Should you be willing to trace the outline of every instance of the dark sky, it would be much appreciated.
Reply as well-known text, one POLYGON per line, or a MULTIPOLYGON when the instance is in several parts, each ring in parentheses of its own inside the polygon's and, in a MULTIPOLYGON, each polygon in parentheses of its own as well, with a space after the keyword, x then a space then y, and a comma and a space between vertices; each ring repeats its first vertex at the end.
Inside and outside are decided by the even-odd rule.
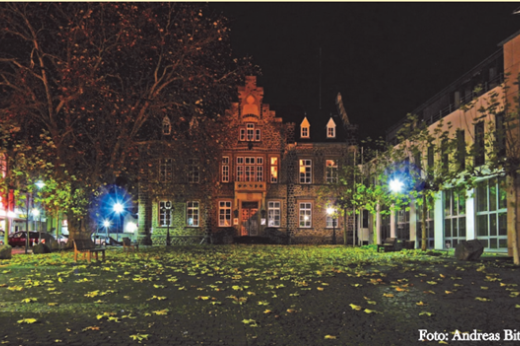
POLYGON ((273 107, 290 106, 303 108, 310 117, 326 116, 335 111, 335 96, 340 91, 351 122, 360 125, 360 135, 382 136, 387 128, 497 50, 500 42, 520 30, 520 15, 511 15, 520 3, 295 3, 258 3, 210 3, 211 7, 223 12, 231 22, 232 45, 235 56, 252 56, 255 64, 259 65, 262 71, 257 83, 265 89, 264 101, 273 107), (321 113, 320 108, 320 47, 321 51, 321 113))

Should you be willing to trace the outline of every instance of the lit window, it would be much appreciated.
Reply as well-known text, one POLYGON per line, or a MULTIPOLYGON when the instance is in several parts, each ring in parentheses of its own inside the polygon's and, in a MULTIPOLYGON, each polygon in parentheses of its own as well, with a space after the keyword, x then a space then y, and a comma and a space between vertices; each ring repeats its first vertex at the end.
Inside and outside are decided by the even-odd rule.
POLYGON ((162 131, 164 135, 169 135, 171 132, 171 125, 170 120, 167 115, 163 118, 162 125, 162 131))
POLYGON ((161 159, 160 161, 159 174, 159 180, 162 182, 167 182, 172 180, 172 169, 173 171, 172 159, 161 159))
POLYGON ((247 126, 247 140, 249 141, 253 141, 254 139, 254 124, 250 123, 249 123, 245 126, 247 126))
POLYGON ((222 182, 229 182, 229 157, 226 157, 226 156, 222 158, 222 182))
POLYGON ((337 183, 338 181, 338 164, 337 160, 331 159, 327 159, 326 162, 326 182, 329 183, 337 183))
POLYGON ((277 183, 278 181, 278 157, 271 157, 270 160, 270 169, 271 183, 277 183))
POLYGON ((312 178, 312 161, 307 159, 301 159, 303 160, 299 160, 299 168, 300 180, 299 180, 301 184, 311 184, 312 178))
POLYGON ((300 125, 300 132, 301 130, 300 137, 303 138, 310 138, 310 124, 307 118, 305 117, 300 125))
POLYGON ((219 204, 219 227, 230 227, 231 225, 231 202, 229 201, 220 201, 219 204))
POLYGON ((247 123, 245 128, 241 128, 240 131, 239 140, 242 141, 260 141, 261 139, 261 130, 256 128, 254 123, 247 123))
POLYGON ((278 201, 272 201, 268 202, 268 227, 280 227, 281 212, 280 211, 280 202, 278 201))
POLYGON ((237 157, 237 181, 241 181, 250 182, 255 181, 259 182, 263 181, 263 157, 237 157))
POLYGON ((311 223, 312 207, 311 203, 299 203, 299 227, 302 228, 309 228, 311 227, 311 223))
POLYGON ((199 167, 198 163, 196 159, 189 159, 188 164, 188 182, 191 183, 199 183, 200 179, 199 171, 199 167))
POLYGON ((199 202, 188 202, 187 205, 187 225, 191 227, 199 227, 199 202))
POLYGON ((159 204, 159 224, 161 227, 172 226, 172 210, 173 210, 171 201, 160 201, 159 204))

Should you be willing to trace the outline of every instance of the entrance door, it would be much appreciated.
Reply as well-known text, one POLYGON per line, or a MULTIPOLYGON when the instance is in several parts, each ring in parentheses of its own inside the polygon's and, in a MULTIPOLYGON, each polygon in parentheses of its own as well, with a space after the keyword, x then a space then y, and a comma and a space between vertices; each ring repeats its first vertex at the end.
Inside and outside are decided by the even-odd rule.
POLYGON ((257 214, 258 210, 258 202, 242 202, 241 215, 241 236, 258 236, 258 218, 257 214))

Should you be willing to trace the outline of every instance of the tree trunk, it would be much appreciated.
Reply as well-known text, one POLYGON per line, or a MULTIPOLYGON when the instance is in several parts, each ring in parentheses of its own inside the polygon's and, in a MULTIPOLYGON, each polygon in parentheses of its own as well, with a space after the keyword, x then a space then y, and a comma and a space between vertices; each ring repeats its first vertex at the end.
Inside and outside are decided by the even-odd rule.
POLYGON ((72 247, 72 241, 76 239, 90 239, 90 220, 88 216, 83 216, 83 218, 80 218, 71 211, 67 211, 67 220, 69 235, 67 245, 68 247, 72 247))
POLYGON ((512 191, 515 203, 512 209, 513 213, 512 218, 513 216, 513 232, 511 244, 513 253, 513 260, 515 265, 520 265, 519 253, 518 248, 518 223, 517 225, 518 217, 518 209, 520 205, 519 202, 519 190, 520 188, 518 178, 515 174, 512 178, 512 191))
POLYGON ((347 246, 348 244, 347 224, 347 209, 343 209, 344 221, 344 226, 343 235, 344 245, 347 246))
POLYGON ((422 223, 421 229, 422 233, 421 250, 426 252, 427 248, 426 225, 426 223, 427 205, 426 203, 427 201, 426 195, 423 190, 423 196, 422 215, 421 219, 422 223))
POLYGON ((356 209, 354 209, 353 218, 353 247, 355 247, 356 243, 356 234, 357 230, 356 213, 356 209))

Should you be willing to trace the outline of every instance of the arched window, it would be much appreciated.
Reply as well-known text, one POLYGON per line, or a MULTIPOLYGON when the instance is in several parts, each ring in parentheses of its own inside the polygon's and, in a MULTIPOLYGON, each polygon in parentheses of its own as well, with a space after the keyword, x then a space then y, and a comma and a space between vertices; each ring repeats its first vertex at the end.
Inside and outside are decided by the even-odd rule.
POLYGON ((162 131, 163 135, 169 135, 171 132, 171 125, 170 120, 167 115, 163 118, 162 125, 162 131))

